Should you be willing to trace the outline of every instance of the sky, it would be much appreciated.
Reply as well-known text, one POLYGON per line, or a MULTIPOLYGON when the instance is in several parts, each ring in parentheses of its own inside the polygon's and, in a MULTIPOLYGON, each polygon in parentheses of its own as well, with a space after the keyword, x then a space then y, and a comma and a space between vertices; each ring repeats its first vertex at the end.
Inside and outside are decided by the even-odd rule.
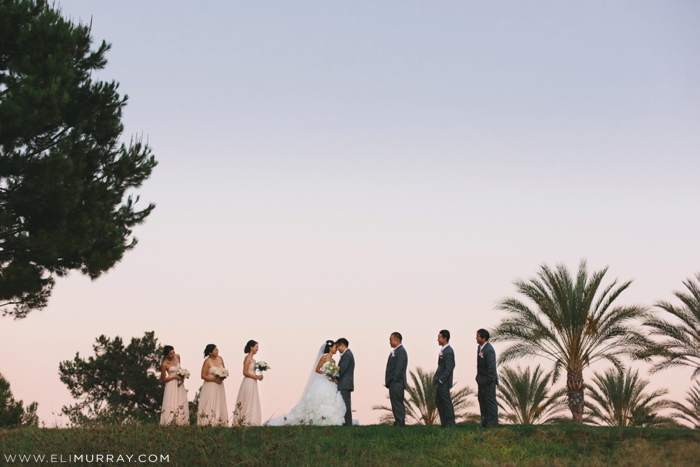
MULTIPOLYGON (((391 331, 402 332, 411 369, 437 367, 437 332, 450 329, 456 357, 455 381, 476 389, 475 330, 493 329, 506 314, 494 308, 499 299, 515 295, 514 280, 532 278, 541 264, 564 264, 573 271, 584 258, 592 271, 609 266, 606 279, 635 280, 619 303, 650 305, 667 299, 700 269, 698 202, 700 198, 700 4, 691 1, 549 2, 384 1, 322 2, 97 2, 59 1, 64 16, 92 25, 92 37, 112 43, 107 66, 93 78, 118 82, 129 99, 124 114, 124 141, 143 136, 160 164, 137 194, 157 206, 145 224, 134 229, 139 244, 114 268, 94 282, 78 273, 58 280, 48 307, 22 320, 0 319, 0 372, 10 381, 15 398, 39 403, 39 415, 47 427, 65 424, 59 409, 73 400, 58 376, 59 361, 91 355, 95 338, 102 334, 129 339, 153 330, 160 343, 173 345, 194 377, 186 382, 190 399, 202 384, 198 376, 206 344, 215 343, 232 375, 225 383, 231 412, 241 383, 244 344, 251 338, 260 342, 259 358, 272 366, 259 386, 264 420, 286 412, 298 401, 319 347, 327 339, 348 338, 356 360, 354 415, 362 424, 375 423, 381 414, 371 406, 388 403, 383 381, 391 331)), ((648 365, 634 364, 656 387, 667 387, 679 401, 691 383, 689 369, 647 376, 648 365)), ((584 373, 584 379, 608 367, 598 363, 584 373)))

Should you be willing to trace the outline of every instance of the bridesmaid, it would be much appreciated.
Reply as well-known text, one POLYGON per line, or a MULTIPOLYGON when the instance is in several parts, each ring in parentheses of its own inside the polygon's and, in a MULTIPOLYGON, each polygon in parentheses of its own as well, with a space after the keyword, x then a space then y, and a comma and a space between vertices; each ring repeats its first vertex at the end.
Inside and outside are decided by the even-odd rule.
POLYGON ((233 423, 236 425, 242 425, 257 426, 261 425, 262 419, 259 396, 258 394, 257 381, 262 381, 264 376, 255 374, 255 364, 257 363, 254 357, 257 353, 259 349, 258 343, 253 340, 249 340, 244 350, 246 354, 243 364, 243 380, 241 384, 236 403, 233 423))
POLYGON ((215 370, 225 368, 223 359, 219 355, 218 348, 213 343, 206 346, 204 353, 205 359, 201 372, 201 377, 204 381, 200 393, 197 418, 197 425, 228 425, 228 410, 226 400, 226 396, 223 381, 215 376, 215 370))
POLYGON ((160 379, 165 385, 160 424, 165 425, 189 425, 189 410, 187 396, 187 391, 184 386, 182 377, 177 374, 181 368, 180 355, 175 353, 174 349, 171 345, 166 345, 163 351, 164 359, 161 366, 161 375, 160 379))

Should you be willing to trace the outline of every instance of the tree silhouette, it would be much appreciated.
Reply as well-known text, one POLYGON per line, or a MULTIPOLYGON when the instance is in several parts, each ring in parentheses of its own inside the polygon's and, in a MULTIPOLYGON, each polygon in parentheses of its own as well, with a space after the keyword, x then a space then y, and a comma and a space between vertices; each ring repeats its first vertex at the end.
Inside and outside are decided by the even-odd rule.
POLYGON ((656 301, 655 306, 663 311, 676 318, 676 322, 670 322, 655 316, 649 317, 645 322, 651 336, 661 337, 661 341, 657 345, 642 350, 639 356, 645 359, 660 355, 661 360, 652 366, 651 373, 671 368, 688 367, 693 370, 692 378, 700 378, 700 273, 696 273, 695 281, 688 279, 682 283, 686 286, 687 292, 674 292, 675 296, 681 301, 681 305, 674 305, 666 301, 656 301))
POLYGON ((659 410, 672 407, 674 402, 661 398, 668 393, 668 389, 661 389, 648 394, 643 392, 650 382, 639 378, 638 371, 610 369, 603 374, 595 373, 592 379, 594 384, 589 386, 590 402, 585 403, 588 411, 588 421, 597 425, 618 426, 657 427, 676 425, 673 418, 660 415, 659 410))
POLYGON ((687 406, 683 404, 676 402, 673 403, 672 407, 677 410, 673 415, 676 419, 687 422, 695 429, 700 429, 700 382, 696 382, 695 386, 686 392, 687 396, 685 400, 688 404, 687 406))
POLYGON ((17 428, 23 426, 34 426, 38 425, 38 417, 36 413, 38 405, 35 401, 24 408, 23 401, 16 401, 14 398, 10 388, 10 384, 0 373, 0 428, 17 428))
POLYGON ((505 298, 496 307, 509 313, 493 332, 493 341, 515 341, 514 345, 501 354, 499 362, 507 362, 524 357, 542 357, 554 363, 553 381, 557 380, 561 370, 565 369, 567 375, 566 386, 569 406, 574 424, 583 424, 584 396, 583 370, 596 361, 605 360, 622 369, 621 355, 636 355, 640 350, 652 344, 635 326, 634 321, 648 317, 646 309, 640 306, 612 306, 620 295, 630 285, 631 280, 618 285, 616 280, 603 288, 602 284, 607 268, 589 275, 585 260, 582 260, 575 278, 564 265, 558 265, 554 271, 545 265, 541 266, 536 278, 527 281, 517 280, 515 284, 518 292, 535 304, 534 308, 515 298, 505 298))
POLYGON ((95 355, 83 360, 77 352, 73 360, 66 360, 59 364, 60 380, 67 385, 73 397, 80 400, 75 404, 63 407, 62 411, 74 425, 109 424, 122 424, 128 422, 157 423, 160 417, 163 393, 163 387, 159 379, 162 356, 162 348, 152 332, 146 332, 142 338, 132 338, 129 344, 125 346, 123 340, 118 336, 113 339, 100 335, 93 346, 95 355))
POLYGON ((136 243, 131 228, 144 222, 154 207, 152 203, 139 211, 134 207, 139 198, 130 194, 148 178, 156 164, 149 147, 139 139, 134 139, 127 145, 120 142, 123 130, 121 118, 128 97, 119 95, 117 82, 102 82, 93 78, 95 72, 104 68, 107 62, 105 56, 110 47, 105 41, 93 51, 89 25, 75 24, 61 17, 60 11, 43 0, 5 0, 0 5, 0 307, 5 315, 22 318, 32 311, 46 306, 56 279, 76 270, 94 279, 112 268, 136 243))
POLYGON ((522 371, 520 367, 514 369, 507 367, 502 367, 499 382, 499 399, 498 403, 501 410, 500 416, 506 422, 522 425, 560 423, 567 420, 562 415, 562 410, 566 409, 565 397, 566 393, 566 388, 551 392, 552 372, 545 374, 538 365, 532 373, 529 367, 522 371))

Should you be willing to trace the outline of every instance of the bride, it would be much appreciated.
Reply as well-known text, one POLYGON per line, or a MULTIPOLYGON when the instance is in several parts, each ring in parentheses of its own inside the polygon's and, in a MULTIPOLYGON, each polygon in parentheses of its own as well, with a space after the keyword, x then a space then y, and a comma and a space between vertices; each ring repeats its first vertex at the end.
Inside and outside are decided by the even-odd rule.
POLYGON ((336 343, 332 340, 328 340, 322 346, 316 359, 315 368, 310 377, 300 401, 292 409, 288 414, 280 416, 268 421, 265 425, 272 426, 297 425, 343 425, 346 408, 341 395, 338 391, 336 382, 323 373, 325 369, 330 363, 336 363, 332 357, 336 352, 336 343))

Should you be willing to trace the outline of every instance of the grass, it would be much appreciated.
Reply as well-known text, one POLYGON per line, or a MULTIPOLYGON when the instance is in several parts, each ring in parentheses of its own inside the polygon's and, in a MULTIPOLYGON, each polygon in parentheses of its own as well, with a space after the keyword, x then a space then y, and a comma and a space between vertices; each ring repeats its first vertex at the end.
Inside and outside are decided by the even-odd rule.
MULTIPOLYGON (((606 466, 698 465, 700 457, 700 431, 685 429, 651 429, 557 426, 509 426, 494 430, 483 430, 472 425, 460 425, 450 430, 443 430, 438 427, 411 426, 400 429, 380 425, 360 427, 259 427, 239 428, 189 427, 166 427, 144 425, 62 429, 32 428, 0 431, 0 463, 7 462, 6 455, 28 454, 63 455, 64 460, 75 454, 93 455, 100 454, 127 455, 152 454, 169 456, 169 461, 161 465, 211 465, 274 466, 278 465, 367 466, 386 466, 390 465, 419 466, 469 465, 606 466)), ((125 465, 118 462, 111 462, 106 465, 125 465)), ((16 463, 7 465, 32 465, 16 463)))

